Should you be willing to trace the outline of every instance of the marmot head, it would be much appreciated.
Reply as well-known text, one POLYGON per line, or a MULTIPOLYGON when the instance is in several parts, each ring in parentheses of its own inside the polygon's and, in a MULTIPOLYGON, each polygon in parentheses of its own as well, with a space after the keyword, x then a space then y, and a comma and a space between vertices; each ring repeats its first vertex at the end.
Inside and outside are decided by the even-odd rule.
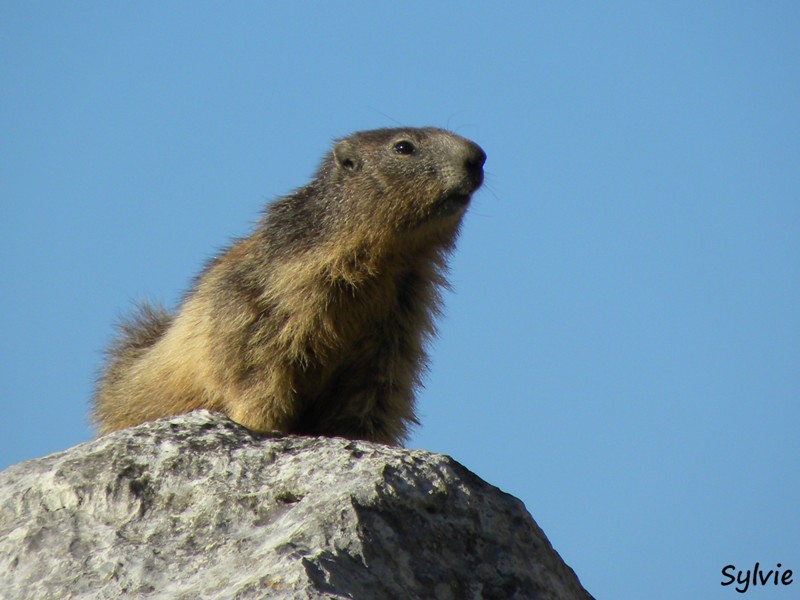
POLYGON ((445 130, 433 128, 397 128, 359 132, 337 141, 329 157, 327 166, 346 200, 353 209, 348 216, 379 229, 387 227, 395 232, 412 230, 424 225, 432 225, 433 229, 456 227, 468 204, 472 194, 482 183, 486 154, 476 143, 445 130))

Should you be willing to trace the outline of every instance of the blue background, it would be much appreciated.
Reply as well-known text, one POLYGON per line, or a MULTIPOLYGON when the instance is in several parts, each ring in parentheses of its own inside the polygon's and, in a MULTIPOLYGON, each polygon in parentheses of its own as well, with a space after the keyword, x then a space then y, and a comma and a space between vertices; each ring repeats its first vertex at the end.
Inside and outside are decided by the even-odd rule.
POLYGON ((796 2, 422 3, 3 2, 0 6, 0 240, 2 256, 0 466, 62 450, 93 437, 85 416, 95 377, 114 322, 136 299, 153 298, 174 306, 208 258, 252 226, 264 203, 307 182, 332 139, 357 130, 401 124, 445 126, 479 142, 488 153, 486 186, 474 198, 451 268, 452 287, 420 404, 422 423, 408 446, 449 454, 490 482, 521 498, 563 557, 597 598, 736 598, 733 588, 720 585, 725 564, 793 567, 793 588, 750 590, 747 598, 787 598, 800 590, 800 408, 800 6, 796 2))

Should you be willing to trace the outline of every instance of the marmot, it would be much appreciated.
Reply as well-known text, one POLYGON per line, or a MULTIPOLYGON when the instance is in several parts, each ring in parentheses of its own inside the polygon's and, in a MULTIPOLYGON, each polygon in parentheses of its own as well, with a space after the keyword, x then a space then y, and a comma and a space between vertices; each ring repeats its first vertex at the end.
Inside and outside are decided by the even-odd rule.
POLYGON ((426 361, 425 346, 434 329, 432 319, 438 312, 447 256, 454 247, 462 217, 473 192, 482 184, 485 153, 475 142, 437 128, 398 128, 359 132, 335 142, 310 183, 269 205, 251 236, 241 239, 207 265, 173 316, 157 306, 142 305, 132 319, 119 325, 120 335, 109 351, 94 399, 93 417, 101 434, 159 418, 203 408, 223 413, 253 431, 338 436, 401 445, 416 420, 413 400, 426 361))

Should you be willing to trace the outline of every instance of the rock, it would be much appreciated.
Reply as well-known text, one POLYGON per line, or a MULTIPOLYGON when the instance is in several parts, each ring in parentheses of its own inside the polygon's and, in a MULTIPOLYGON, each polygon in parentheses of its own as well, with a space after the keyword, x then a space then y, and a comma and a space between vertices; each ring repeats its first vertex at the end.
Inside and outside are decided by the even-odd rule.
POLYGON ((161 598, 198 600, 203 598, 508 599, 591 599, 519 501, 486 483, 447 456, 338 438, 257 436, 224 417, 203 411, 120 431, 55 455, 14 465, 0 474, 0 597, 5 600, 55 598, 161 598))

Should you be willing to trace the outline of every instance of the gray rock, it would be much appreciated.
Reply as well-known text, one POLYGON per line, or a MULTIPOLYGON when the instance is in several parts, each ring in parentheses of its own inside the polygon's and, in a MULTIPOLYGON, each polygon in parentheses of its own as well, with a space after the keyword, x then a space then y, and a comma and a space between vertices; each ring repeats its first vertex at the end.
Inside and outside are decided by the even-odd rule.
POLYGON ((0 474, 0 597, 5 600, 55 598, 202 598, 511 599, 591 599, 520 502, 486 483, 447 456, 336 438, 256 436, 224 417, 203 411, 130 428, 51 456, 14 465, 0 474))

